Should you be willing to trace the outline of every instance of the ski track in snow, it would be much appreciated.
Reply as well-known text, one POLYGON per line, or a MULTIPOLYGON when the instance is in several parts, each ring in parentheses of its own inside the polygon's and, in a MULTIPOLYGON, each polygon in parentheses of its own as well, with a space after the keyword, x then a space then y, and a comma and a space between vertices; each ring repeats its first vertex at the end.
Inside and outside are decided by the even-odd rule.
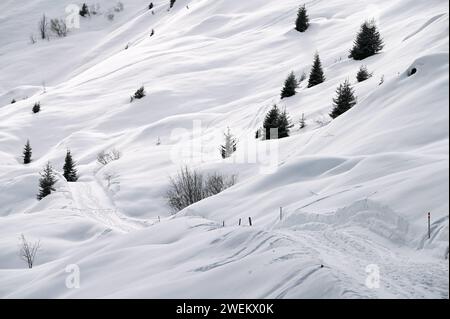
POLYGON ((82 213, 86 217, 94 220, 108 227, 125 233, 146 227, 148 225, 146 221, 141 221, 129 218, 120 213, 102 187, 97 182, 93 181, 94 182, 85 182, 69 183, 69 189, 73 200, 71 210, 82 213))

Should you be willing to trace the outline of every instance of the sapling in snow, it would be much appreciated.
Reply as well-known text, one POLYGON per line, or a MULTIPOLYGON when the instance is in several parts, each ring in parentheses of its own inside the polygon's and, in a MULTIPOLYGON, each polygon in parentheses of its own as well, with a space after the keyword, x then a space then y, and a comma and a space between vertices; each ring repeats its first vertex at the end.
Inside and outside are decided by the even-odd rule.
POLYGON ((324 71, 323 73, 322 65, 319 54, 317 53, 316 53, 314 58, 314 62, 311 70, 309 79, 308 88, 314 87, 315 86, 324 82, 325 80, 324 71))
POLYGON ((305 32, 309 27, 309 19, 305 5, 302 5, 299 9, 298 11, 296 23, 296 27, 295 29, 300 32, 305 32))
POLYGON ((41 200, 49 195, 53 192, 55 191, 54 185, 56 184, 57 180, 53 169, 50 163, 51 162, 48 162, 45 167, 43 171, 42 173, 41 171, 41 177, 39 181, 39 192, 36 199, 41 200))
POLYGON ((23 163, 26 164, 30 164, 32 160, 32 150, 29 139, 27 142, 24 148, 23 153, 23 163))
POLYGON ((63 174, 67 182, 76 182, 78 179, 78 175, 76 167, 76 162, 73 160, 72 155, 70 150, 67 150, 67 153, 65 159, 65 163, 63 167, 64 174, 63 172, 63 174))
POLYGON ((237 142, 231 131, 229 127, 227 133, 224 134, 225 138, 225 144, 221 146, 221 155, 223 159, 229 158, 237 149, 237 142))
POLYGON ((334 107, 330 115, 334 119, 338 117, 346 112, 356 105, 357 101, 350 83, 347 79, 346 81, 339 86, 336 92, 337 96, 333 99, 333 103, 334 107))

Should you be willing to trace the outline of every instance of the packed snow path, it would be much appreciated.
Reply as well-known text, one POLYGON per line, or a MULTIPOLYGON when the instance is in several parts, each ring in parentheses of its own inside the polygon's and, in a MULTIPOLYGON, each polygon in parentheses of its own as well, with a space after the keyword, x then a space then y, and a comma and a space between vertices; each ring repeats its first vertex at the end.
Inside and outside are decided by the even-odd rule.
POLYGON ((125 233, 145 227, 147 222, 129 218, 120 213, 102 187, 97 182, 93 181, 94 182, 85 182, 69 183, 69 187, 73 201, 71 209, 82 213, 87 217, 93 219, 106 226, 125 233))

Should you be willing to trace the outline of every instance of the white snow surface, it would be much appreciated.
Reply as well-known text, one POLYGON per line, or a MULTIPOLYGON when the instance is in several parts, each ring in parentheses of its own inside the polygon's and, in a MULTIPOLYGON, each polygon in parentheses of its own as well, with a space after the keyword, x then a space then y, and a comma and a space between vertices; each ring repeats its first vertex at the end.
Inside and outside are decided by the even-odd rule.
POLYGON ((177 0, 174 8, 168 12, 168 0, 155 0, 154 16, 147 8, 150 1, 122 0, 125 9, 109 21, 105 14, 116 4, 112 1, 99 0, 101 14, 81 19, 81 28, 72 30, 67 37, 29 43, 30 33, 38 39, 37 24, 43 13, 50 17, 63 17, 71 0, 4 0, 0 5, 0 298, 449 298, 448 252, 449 248, 449 74, 449 9, 447 1, 383 0, 305 0, 311 20, 311 28, 303 34, 293 30, 298 0, 177 0), (238 183, 223 193, 199 202, 172 217, 164 197, 170 179, 183 164, 200 171, 238 174, 238 183), (80 182, 68 183, 59 175, 57 191, 40 202, 36 201, 39 173, 49 160, 60 174, 67 148, 71 150, 79 166, 80 182), (386 45, 380 54, 359 62, 346 57, 362 21, 375 17, 386 45), (287 110, 296 124, 291 137, 275 142, 257 141, 253 136, 274 102, 287 110), (295 97, 279 101, 280 88, 290 71, 308 74, 315 51, 320 52, 327 81, 309 90, 303 82, 295 97), (333 122, 328 117, 337 85, 346 79, 352 81, 359 104, 333 122), (269 144, 279 149, 275 171, 268 175, 257 162, 236 160, 258 148, 259 156, 269 144), (34 269, 27 269, 18 255, 20 234, 42 243, 34 269), (240 144, 233 158, 222 161, 218 149, 227 126, 237 135, 240 144), (124 156, 103 168, 95 162, 98 152, 114 148, 120 150, 124 156), (66 285, 68 265, 80 267, 80 288, 70 290, 66 285), (378 289, 366 286, 368 265, 377 265, 381 277, 378 289), (34 161, 28 167, 21 163, 21 151, 27 139, 31 140, 34 161), (364 83, 356 83, 355 75, 362 63, 375 75, 364 83), (195 160, 179 155, 179 145, 195 145, 195 160), (148 96, 130 104, 130 95, 143 84, 148 96), (427 213, 432 213, 432 239, 427 238, 427 213), (307 128, 299 132, 297 124, 303 113, 307 119, 307 128), (30 109, 36 101, 41 101, 42 111, 34 116, 30 109), (194 121, 201 121, 202 134, 193 134, 194 121), (414 76, 407 76, 412 68, 418 69, 414 76), (104 174, 113 176, 109 186, 104 174), (248 226, 248 216, 253 218, 253 227, 248 226))

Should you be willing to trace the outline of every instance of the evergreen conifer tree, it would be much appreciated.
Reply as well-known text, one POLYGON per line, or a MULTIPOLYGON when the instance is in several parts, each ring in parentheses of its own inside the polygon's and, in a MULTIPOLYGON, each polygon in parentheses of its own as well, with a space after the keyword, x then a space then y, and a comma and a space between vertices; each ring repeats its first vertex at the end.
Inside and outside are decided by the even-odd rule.
POLYGON ((289 137, 290 133, 290 130, 293 126, 291 122, 290 118, 286 110, 284 110, 280 115, 278 121, 278 134, 279 138, 282 138, 289 137))
POLYGON ((281 95, 281 99, 290 97, 295 95, 296 94, 296 90, 298 87, 298 82, 295 76, 294 72, 291 72, 285 82, 284 87, 282 90, 281 95))
POLYGON ((221 154, 223 159, 229 158, 237 149, 237 142, 231 131, 229 127, 227 133, 224 134, 225 138, 225 144, 221 146, 221 154))
POLYGON ((33 107, 32 110, 33 113, 35 114, 40 112, 41 108, 40 102, 36 102, 33 107))
POLYGON ((137 90, 134 95, 134 98, 137 99, 141 99, 146 96, 146 94, 144 86, 143 86, 137 90))
POLYGON ((86 3, 85 2, 82 6, 82 8, 79 13, 82 17, 85 17, 90 15, 89 9, 86 3))
POLYGON ((350 83, 347 79, 344 83, 339 86, 336 92, 337 96, 333 100, 333 105, 334 107, 330 115, 334 119, 351 109, 357 103, 355 95, 350 83))
POLYGON ((309 19, 305 5, 303 5, 299 8, 296 23, 296 30, 300 32, 305 32, 309 27, 309 19))
POLYGON ((364 22, 362 25, 354 43, 354 47, 351 49, 349 57, 358 60, 362 60, 376 54, 382 50, 384 46, 383 41, 374 20, 364 22))
POLYGON ((23 160, 24 164, 30 164, 32 159, 32 149, 29 140, 27 140, 27 142, 24 148, 23 155, 23 160))
POLYGON ((323 83, 325 80, 324 71, 323 73, 322 65, 319 54, 317 52, 315 55, 313 66, 310 75, 309 79, 308 88, 310 88, 319 84, 323 83))
POLYGON ((265 139, 267 140, 280 138, 284 138, 289 136, 290 130, 293 126, 286 110, 281 112, 276 104, 271 109, 266 116, 264 121, 263 128, 265 132, 265 139))
POLYGON ((54 185, 56 184, 57 180, 50 162, 48 162, 44 169, 41 173, 41 177, 39 181, 39 186, 40 188, 37 197, 38 200, 41 200, 52 193, 54 191, 55 191, 54 185))
POLYGON ((76 166, 76 164, 72 157, 70 150, 68 150, 65 159, 65 163, 63 167, 63 174, 67 182, 75 182, 78 180, 78 176, 76 166))
POLYGON ((358 82, 362 82, 370 78, 372 75, 368 70, 366 66, 362 65, 359 70, 356 77, 358 82))
POLYGON ((280 111, 277 105, 274 105, 270 111, 268 113, 265 118, 263 126, 265 134, 265 139, 268 140, 278 138, 278 136, 270 136, 273 135, 276 131, 278 134, 278 128, 280 113, 280 111), (272 131, 273 129, 277 129, 277 130, 273 132, 272 131))
POLYGON ((170 8, 173 8, 174 4, 175 4, 176 0, 170 0, 170 8))

